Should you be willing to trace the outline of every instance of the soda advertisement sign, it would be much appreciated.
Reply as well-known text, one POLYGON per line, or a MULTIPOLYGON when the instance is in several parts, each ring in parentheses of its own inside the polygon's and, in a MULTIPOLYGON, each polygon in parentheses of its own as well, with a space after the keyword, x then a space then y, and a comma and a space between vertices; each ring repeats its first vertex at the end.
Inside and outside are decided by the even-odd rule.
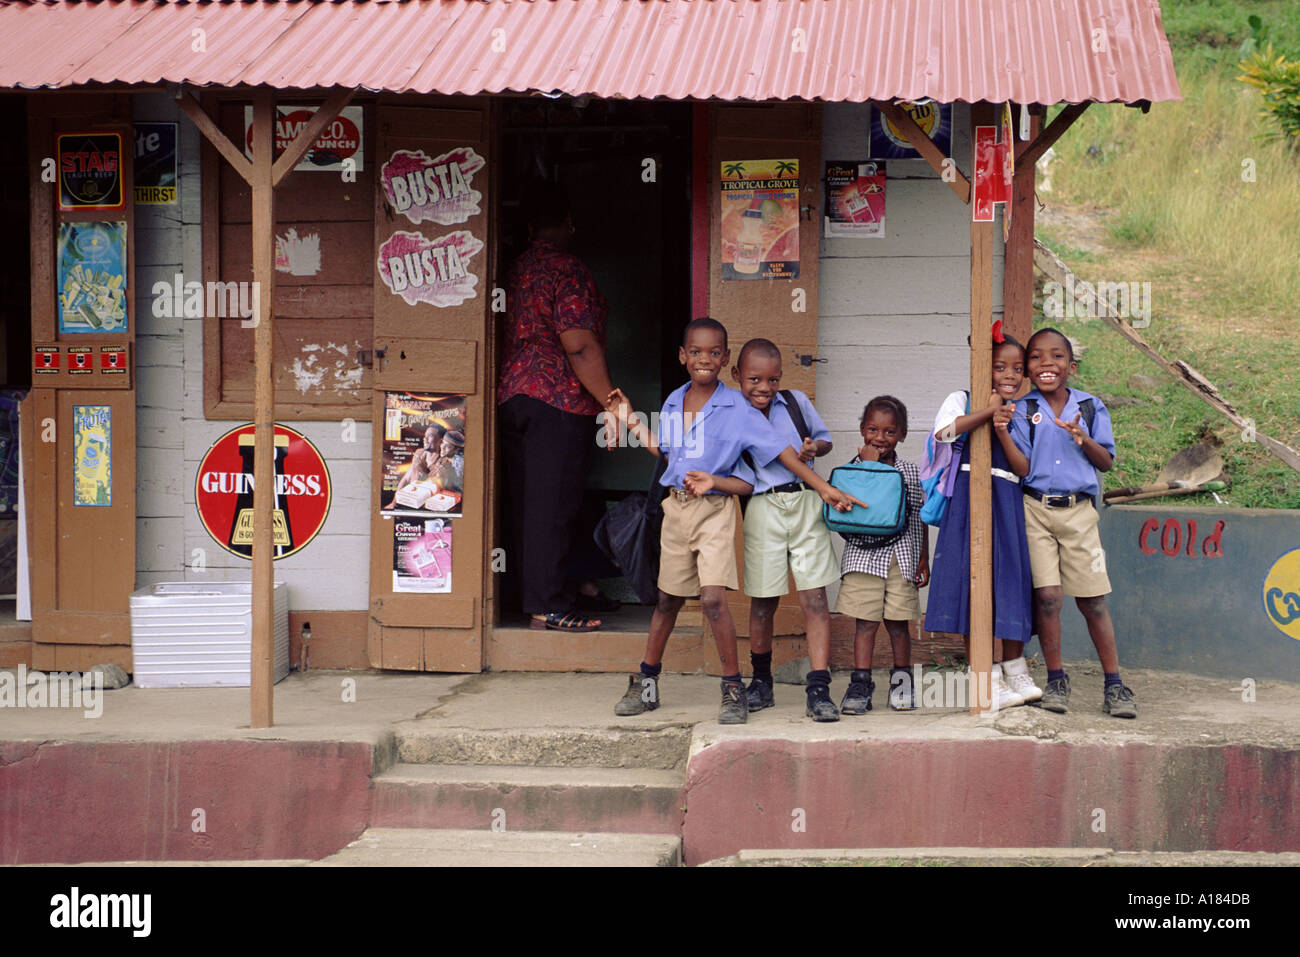
MULTIPOLYGON (((364 170, 363 127, 363 107, 350 106, 345 108, 325 128, 295 167, 297 171, 345 171, 358 172, 364 170)), ((318 110, 317 106, 277 106, 274 124, 275 130, 274 157, 280 157, 318 110)), ((252 160, 253 129, 252 125, 253 107, 245 106, 245 155, 252 160)))
MULTIPOLYGON (((195 501, 203 526, 223 549, 251 560, 254 531, 254 427, 251 422, 227 432, 216 441, 201 460, 196 477, 195 501)), ((330 478, 322 455, 304 435, 279 423, 275 427, 273 522, 273 558, 280 559, 300 551, 318 534, 328 516, 332 495, 330 478)))

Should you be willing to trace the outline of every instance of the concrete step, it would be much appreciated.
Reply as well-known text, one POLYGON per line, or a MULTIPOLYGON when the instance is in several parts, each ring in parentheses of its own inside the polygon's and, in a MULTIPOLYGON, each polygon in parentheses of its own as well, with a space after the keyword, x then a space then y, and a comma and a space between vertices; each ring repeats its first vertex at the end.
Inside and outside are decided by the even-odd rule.
POLYGON ((639 768, 432 765, 400 763, 373 778, 371 825, 379 827, 430 828, 502 828, 509 830, 624 833, 680 834, 683 820, 684 772, 639 768))
POLYGON ((377 866, 562 867, 672 867, 681 865, 679 837, 655 834, 627 834, 468 830, 371 827, 341 851, 310 866, 377 866))
POLYGON ((743 850, 734 855, 709 861, 704 866, 796 867, 801 866, 891 867, 1012 866, 1061 867, 1208 867, 1294 867, 1300 864, 1300 853, 1290 852, 1279 853, 1227 851, 1160 852, 1152 851, 1120 851, 1104 848, 1064 848, 1042 847, 1012 848, 948 847, 780 850, 769 849, 743 850))
POLYGON ((436 722, 416 721, 402 723, 395 727, 398 761, 410 764, 625 768, 674 770, 685 767, 692 731, 691 724, 652 724, 642 728, 596 727, 563 727, 483 729, 439 726, 436 722))

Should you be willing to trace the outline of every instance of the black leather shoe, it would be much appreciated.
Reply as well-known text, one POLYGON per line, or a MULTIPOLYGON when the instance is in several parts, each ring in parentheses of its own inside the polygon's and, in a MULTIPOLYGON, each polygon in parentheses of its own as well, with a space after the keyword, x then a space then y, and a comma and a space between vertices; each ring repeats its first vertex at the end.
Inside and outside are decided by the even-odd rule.
POLYGON ((754 678, 746 689, 746 694, 749 712, 753 712, 774 706, 774 694, 772 682, 754 678))
POLYGON ((872 710, 872 697, 875 687, 874 683, 870 680, 868 671, 855 671, 851 672, 850 684, 841 702, 840 709, 843 714, 859 715, 864 714, 872 710))
POLYGON ((839 720, 839 711, 831 699, 828 686, 824 685, 811 685, 806 690, 806 716, 810 717, 817 722, 833 722, 839 720))

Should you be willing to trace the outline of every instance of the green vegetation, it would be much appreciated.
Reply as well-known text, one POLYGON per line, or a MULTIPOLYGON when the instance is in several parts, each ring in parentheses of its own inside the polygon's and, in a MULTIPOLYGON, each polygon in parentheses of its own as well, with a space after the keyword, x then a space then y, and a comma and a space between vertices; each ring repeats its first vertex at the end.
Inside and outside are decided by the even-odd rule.
MULTIPOLYGON (((1057 145, 1046 203, 1099 223, 1102 241, 1087 243, 1065 226, 1040 225, 1039 235, 1084 281, 1151 282, 1152 316, 1142 335, 1169 360, 1183 359, 1202 373, 1262 432, 1300 448, 1300 344, 1292 330, 1300 295, 1300 157, 1262 111, 1261 92, 1241 80, 1243 59, 1272 47, 1294 60, 1300 57, 1300 3, 1164 0, 1162 7, 1184 101, 1155 104, 1148 115, 1119 105, 1093 105, 1057 145)), ((1120 401, 1112 410, 1119 449, 1116 467, 1106 477, 1106 488, 1150 483, 1173 452, 1200 439, 1218 443, 1233 485, 1220 499, 1237 506, 1300 508, 1300 475, 1242 436, 1241 430, 1166 376, 1100 321, 1041 320, 1037 323, 1058 325, 1086 348, 1075 382, 1082 388, 1120 401), (1133 373, 1149 374, 1162 384, 1154 392, 1128 386, 1133 373)), ((1179 504, 1215 504, 1209 494, 1167 500, 1179 504)))

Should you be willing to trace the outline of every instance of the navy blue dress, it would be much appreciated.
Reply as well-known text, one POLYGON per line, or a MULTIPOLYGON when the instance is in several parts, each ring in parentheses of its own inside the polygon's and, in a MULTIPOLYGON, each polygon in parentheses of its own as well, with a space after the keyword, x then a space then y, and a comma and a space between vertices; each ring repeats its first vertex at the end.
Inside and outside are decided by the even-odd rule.
MULTIPOLYGON (((1026 642, 1032 638, 1032 583, 1026 535, 1021 486, 995 474, 992 478, 993 584, 994 638, 1026 642)), ((970 471, 962 470, 956 479, 953 495, 938 531, 924 623, 925 630, 962 635, 969 635, 970 603, 969 561, 970 471)), ((1010 464, 997 438, 992 436, 992 467, 1011 472, 1010 464)), ((969 465, 970 448, 967 442, 962 451, 962 464, 969 465)))

